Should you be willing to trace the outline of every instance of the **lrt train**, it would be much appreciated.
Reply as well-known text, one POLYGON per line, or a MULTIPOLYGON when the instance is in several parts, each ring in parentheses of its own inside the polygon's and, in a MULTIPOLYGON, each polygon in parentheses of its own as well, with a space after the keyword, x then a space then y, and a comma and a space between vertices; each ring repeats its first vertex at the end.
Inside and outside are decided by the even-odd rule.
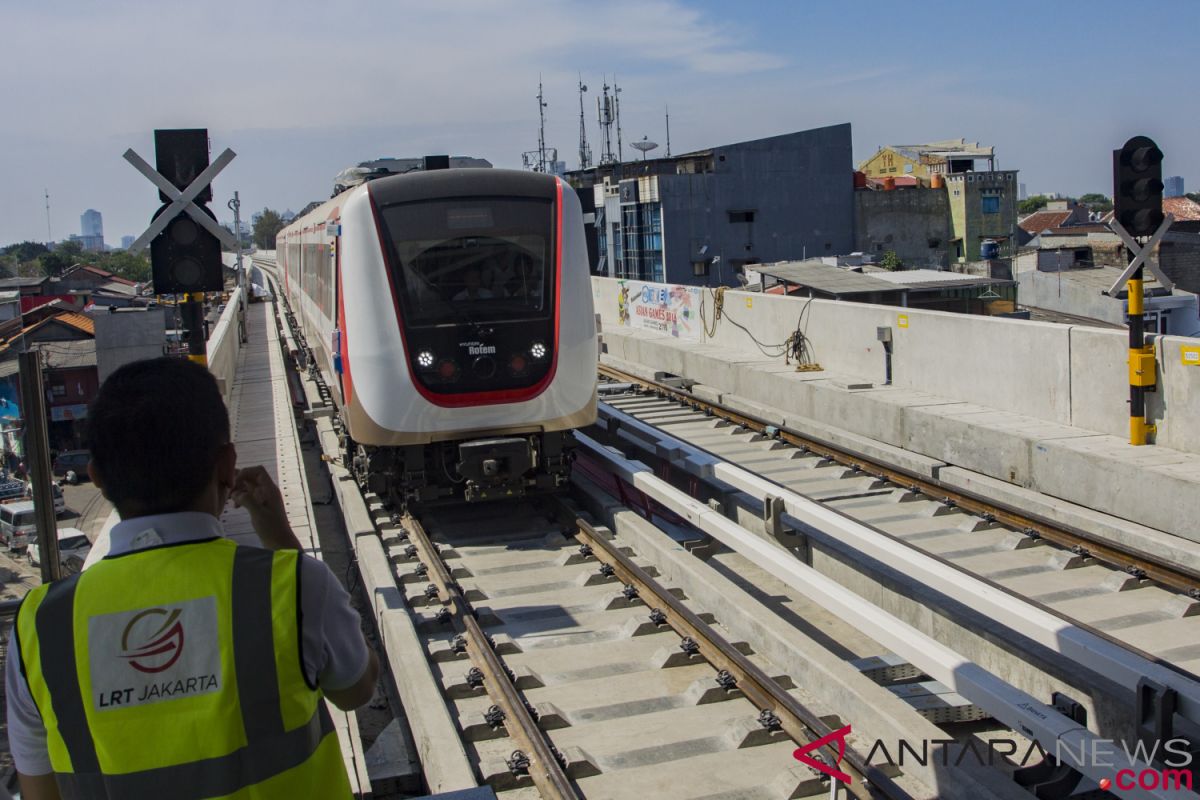
POLYGON ((338 408, 345 463, 366 488, 398 506, 456 498, 470 501, 518 496, 563 485, 569 477, 572 430, 596 421, 596 330, 581 207, 575 192, 560 179, 544 174, 494 169, 442 169, 379 178, 339 194, 286 227, 278 236, 276 258, 286 296, 338 408))

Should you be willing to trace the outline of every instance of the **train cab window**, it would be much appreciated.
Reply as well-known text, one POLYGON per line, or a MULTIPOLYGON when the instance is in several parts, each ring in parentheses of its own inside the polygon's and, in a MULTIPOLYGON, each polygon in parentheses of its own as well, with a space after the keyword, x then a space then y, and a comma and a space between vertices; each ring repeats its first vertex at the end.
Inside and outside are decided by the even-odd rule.
POLYGON ((552 244, 552 204, 547 200, 520 198, 473 198, 459 201, 451 200, 401 204, 381 209, 381 215, 390 235, 392 270, 407 325, 417 327, 461 324, 465 313, 472 323, 546 319, 553 294, 552 244))

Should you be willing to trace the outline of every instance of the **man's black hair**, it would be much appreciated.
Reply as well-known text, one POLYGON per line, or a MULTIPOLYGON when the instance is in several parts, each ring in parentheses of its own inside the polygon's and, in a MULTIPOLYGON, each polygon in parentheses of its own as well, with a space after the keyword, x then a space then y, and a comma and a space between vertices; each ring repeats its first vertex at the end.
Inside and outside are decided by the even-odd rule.
POLYGON ((90 409, 87 436, 93 464, 103 485, 104 495, 124 514, 145 515, 188 510, 211 480, 220 450, 230 439, 229 417, 216 381, 206 368, 181 358, 160 358, 126 364, 107 377, 90 409))

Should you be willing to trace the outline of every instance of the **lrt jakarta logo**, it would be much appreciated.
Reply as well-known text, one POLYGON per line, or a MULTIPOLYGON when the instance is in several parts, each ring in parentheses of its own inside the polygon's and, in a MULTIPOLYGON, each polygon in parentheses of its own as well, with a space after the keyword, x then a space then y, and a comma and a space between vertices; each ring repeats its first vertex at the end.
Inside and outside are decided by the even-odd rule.
POLYGON ((181 609, 152 608, 140 612, 125 627, 122 637, 122 658, 126 659, 133 668, 144 673, 158 673, 170 668, 181 656, 184 643, 184 630, 180 621, 181 609))
POLYGON ((844 758, 846 749, 846 737, 851 733, 851 726, 847 725, 807 744, 793 751, 793 757, 802 763, 818 771, 848 784, 851 783, 851 776, 837 768, 844 758), (813 751, 825 746, 836 740, 837 744, 837 754, 836 761, 832 766, 826 763, 820 754, 808 755, 813 751))

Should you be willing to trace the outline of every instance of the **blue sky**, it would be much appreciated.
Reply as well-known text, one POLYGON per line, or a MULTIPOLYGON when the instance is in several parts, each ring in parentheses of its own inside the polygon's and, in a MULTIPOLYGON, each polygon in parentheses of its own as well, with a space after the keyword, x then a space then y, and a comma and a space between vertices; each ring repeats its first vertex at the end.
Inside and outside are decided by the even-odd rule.
POLYGON ((537 77, 546 83, 548 141, 573 168, 578 136, 577 73, 589 86, 585 114, 594 153, 599 149, 594 97, 605 75, 621 82, 624 139, 665 141, 663 111, 670 104, 673 152, 845 122, 852 122, 856 160, 868 157, 879 145, 962 137, 996 146, 1000 168, 1019 168, 1029 191, 1110 192, 1111 150, 1135 133, 1153 136, 1166 153, 1165 174, 1183 174, 1191 191, 1200 189, 1197 89, 1200 2, 1157 2, 1135 10, 1128 3, 1009 3, 717 2, 710 0, 614 0, 610 2, 465 0, 419 3, 381 0, 187 3, 115 0, 103 4, 64 0, 51 4, 13 3, 4 11, 6 47, 0 53, 7 112, 0 122, 0 243, 47 237, 43 190, 51 193, 51 229, 55 240, 79 231, 79 215, 90 206, 103 212, 107 242, 140 232, 158 205, 155 190, 120 157, 129 146, 153 162, 152 132, 155 127, 208 127, 215 152, 229 146, 240 155, 215 183, 217 215, 236 188, 246 210, 298 208, 328 195, 333 176, 342 168, 371 157, 448 153, 486 157, 498 166, 519 167, 520 152, 537 146, 537 77))

